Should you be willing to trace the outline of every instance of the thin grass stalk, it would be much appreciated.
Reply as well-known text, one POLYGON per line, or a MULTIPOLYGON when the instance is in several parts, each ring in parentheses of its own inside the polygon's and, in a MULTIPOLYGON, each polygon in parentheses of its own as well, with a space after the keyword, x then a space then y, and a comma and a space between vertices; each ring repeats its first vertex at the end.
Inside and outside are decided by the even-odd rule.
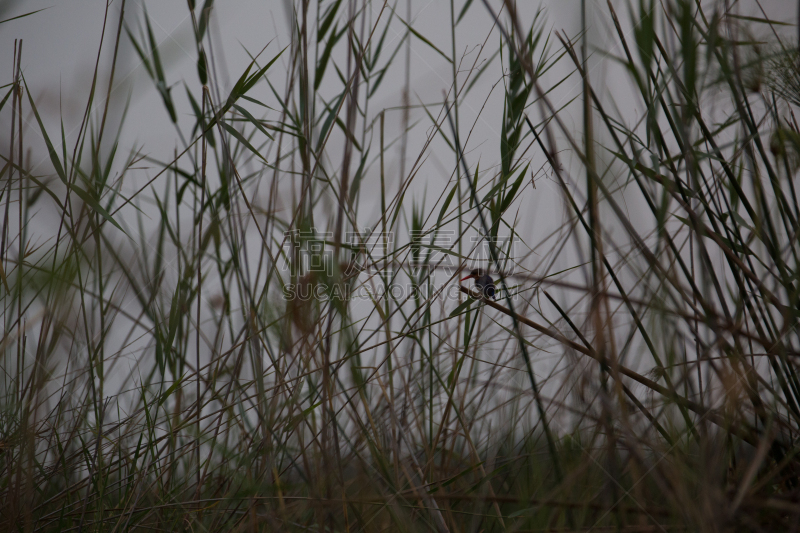
MULTIPOLYGON (((515 334, 519 340, 519 344, 526 366, 527 373, 530 381, 542 427, 547 441, 549 450, 558 482, 562 482, 563 478, 555 446, 554 439, 550 431, 546 416, 546 412, 539 393, 539 389, 535 378, 526 345, 522 338, 518 323, 518 317, 514 310, 514 305, 506 289, 506 298, 514 325, 515 334)), ((475 203, 484 235, 489 235, 489 228, 483 215, 478 197, 473 183, 468 178, 472 198, 475 203)), ((468 168, 462 152, 457 130, 455 130, 452 118, 447 107, 447 116, 453 133, 461 164, 466 176, 469 176, 468 168)), ((488 243, 493 263, 500 271, 498 253, 493 242, 489 238, 488 243)), ((574 527, 571 513, 567 511, 567 517, 570 527, 574 527)), ((505 286, 505 281, 501 281, 505 286)))

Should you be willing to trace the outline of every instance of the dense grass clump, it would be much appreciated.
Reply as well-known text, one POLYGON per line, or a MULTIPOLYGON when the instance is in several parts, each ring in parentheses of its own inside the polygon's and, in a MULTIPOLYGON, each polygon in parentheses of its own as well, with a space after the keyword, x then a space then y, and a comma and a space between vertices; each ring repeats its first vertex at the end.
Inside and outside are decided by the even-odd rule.
MULTIPOLYGON (((100 45, 84 109, 74 123, 53 114, 55 106, 27 81, 22 39, 15 44, 13 71, 1 73, 2 165, 0 188, 0 296, 4 328, 0 353, 0 521, 8 531, 134 530, 231 531, 792 531, 800 521, 800 208, 798 203, 800 70, 793 26, 734 2, 677 0, 581 5, 582 24, 573 34, 554 27, 542 7, 500 0, 451 2, 438 32, 424 32, 409 3, 329 0, 287 2, 288 43, 266 32, 258 50, 242 50, 248 64, 227 80, 214 21, 226 7, 190 0, 192 73, 182 78, 157 37, 158 24, 138 2, 119 0, 106 7, 100 45), (137 113, 171 135, 171 145, 125 144, 137 113), (475 267, 492 273, 498 299, 483 298, 464 277, 475 267), (144 81, 117 95, 122 57, 134 58, 144 81)), ((0 22, 4 32, 46 11, 0 22)))

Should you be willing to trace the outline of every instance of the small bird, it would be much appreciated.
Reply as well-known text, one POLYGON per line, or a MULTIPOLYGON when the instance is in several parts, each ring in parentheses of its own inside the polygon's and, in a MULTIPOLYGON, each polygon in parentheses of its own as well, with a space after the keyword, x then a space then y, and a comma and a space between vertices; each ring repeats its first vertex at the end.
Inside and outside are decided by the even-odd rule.
POLYGON ((473 269, 468 276, 464 277, 459 281, 463 281, 471 278, 475 280, 475 286, 480 290, 484 297, 495 300, 495 286, 492 278, 484 269, 473 269))

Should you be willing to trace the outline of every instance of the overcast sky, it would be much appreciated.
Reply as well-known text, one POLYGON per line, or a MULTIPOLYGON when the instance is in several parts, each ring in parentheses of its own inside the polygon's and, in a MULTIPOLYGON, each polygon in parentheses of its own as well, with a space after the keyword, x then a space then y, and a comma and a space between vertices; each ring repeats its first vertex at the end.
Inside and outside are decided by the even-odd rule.
MULTIPOLYGON (((25 78, 51 135, 58 144, 59 116, 63 119, 68 145, 73 146, 85 107, 103 27, 105 0, 3 0, 0 4, 0 20, 43 8, 39 13, 0 25, 0 86, 11 82, 14 39, 23 38, 22 65, 25 78)), ((223 92, 227 92, 254 55, 269 44, 262 58, 270 58, 290 42, 286 0, 216 0, 211 30, 216 65, 223 92)), ((121 140, 123 154, 134 148, 160 160, 166 160, 180 144, 151 80, 124 33, 112 95, 112 126, 127 97, 131 95, 130 109, 121 140)), ((127 0, 125 22, 136 31, 140 26, 146 6, 165 66, 167 82, 172 85, 179 116, 189 124, 191 111, 182 83, 186 82, 195 91, 199 86, 195 64, 197 55, 185 0, 127 0)), ((469 163, 496 164, 502 111, 502 90, 491 91, 501 76, 499 62, 480 82, 460 107, 462 129, 471 127, 483 105, 487 102, 467 147, 469 163)), ((412 40, 412 103, 440 101, 451 82, 450 65, 418 39, 412 40)), ((441 49, 450 50, 449 2, 438 0, 412 0, 411 25, 441 49)), ((465 52, 465 64, 470 64, 478 48, 490 34, 488 49, 495 50, 500 38, 497 31, 491 32, 491 16, 478 0, 457 29, 457 48, 465 52)), ((523 18, 531 21, 538 8, 545 8, 548 28, 574 37, 580 30, 580 0, 565 0, 545 2, 520 2, 523 18)), ((620 108, 631 85, 626 77, 613 75, 614 64, 595 55, 591 68, 593 83, 620 108)), ((452 171, 452 155, 434 145, 416 188, 438 194, 446 184, 447 172, 452 171)), ((371 117, 384 108, 396 108, 401 103, 404 63, 400 55, 371 106, 371 117)), ((121 0, 114 0, 110 7, 103 49, 96 106, 103 106, 121 0)), ((588 2, 600 11, 600 16, 591 16, 589 37, 593 47, 619 54, 618 41, 610 26, 605 2, 588 2)), ((37 173, 52 172, 40 135, 28 110, 26 114, 26 145, 39 147, 37 173)), ((771 0, 761 2, 770 18, 794 24, 795 2, 771 0)), ((430 124, 422 111, 415 111, 411 120, 422 119, 421 126, 409 142, 409 157, 417 157, 430 124)), ((556 106, 565 104, 578 94, 579 80, 573 78, 551 96, 556 106)), ((566 108, 563 118, 570 127, 580 130, 580 106, 566 108)), ((393 22, 386 45, 389 49, 403 37, 402 25, 393 22)), ((399 133, 400 112, 387 113, 387 134, 399 133)), ((739 3, 740 14, 761 16, 755 1, 739 3)), ((276 87, 282 87, 283 68, 277 64, 269 73, 276 87)), ((273 100, 268 88, 261 83, 250 96, 273 100)), ((570 70, 567 61, 549 74, 551 80, 558 79, 570 70)), ((0 124, 9 124, 10 110, 8 104, 0 114, 0 124)), ((628 13, 627 1, 614 2, 621 17, 628 13)), ((0 142, 7 146, 8 128, 0 128, 0 142)), ((546 200, 537 213, 545 213, 554 202, 546 200)), ((381 3, 372 2, 373 17, 377 17, 381 3)), ((144 179, 158 170, 154 168, 133 179, 144 179)), ((398 14, 405 17, 406 3, 399 3, 398 14)), ((456 0, 456 12, 460 12, 465 0, 456 0)), ((337 85, 328 92, 332 98, 340 89, 337 85)))

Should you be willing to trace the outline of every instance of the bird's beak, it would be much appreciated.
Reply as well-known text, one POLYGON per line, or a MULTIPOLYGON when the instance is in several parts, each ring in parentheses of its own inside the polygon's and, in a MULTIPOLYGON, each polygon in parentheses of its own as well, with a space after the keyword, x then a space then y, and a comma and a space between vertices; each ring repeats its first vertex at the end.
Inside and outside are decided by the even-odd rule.
POLYGON ((472 275, 469 275, 465 277, 460 280, 461 281, 463 281, 469 279, 473 277, 472 275))

